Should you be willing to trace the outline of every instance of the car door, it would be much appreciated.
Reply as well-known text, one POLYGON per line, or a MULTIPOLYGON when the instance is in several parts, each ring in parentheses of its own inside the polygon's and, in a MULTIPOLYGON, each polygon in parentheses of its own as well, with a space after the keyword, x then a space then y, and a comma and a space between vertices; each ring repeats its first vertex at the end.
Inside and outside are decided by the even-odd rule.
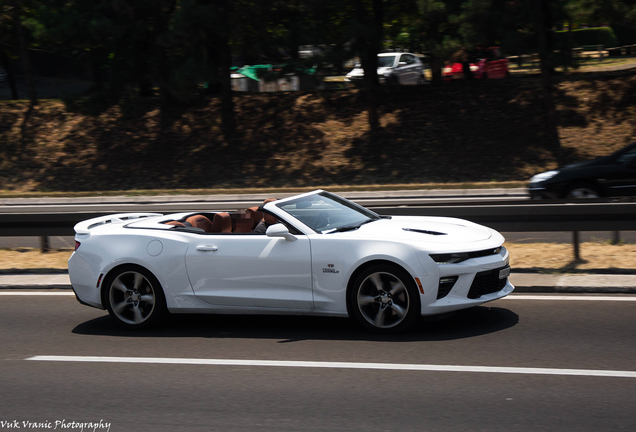
POLYGON ((260 234, 201 234, 194 237, 186 254, 186 268, 195 294, 205 301, 214 305, 303 310, 313 309, 313 298, 311 276, 310 242, 306 236, 300 235, 296 236, 296 241, 289 241, 284 238, 275 238, 260 234))
POLYGON ((492 51, 493 58, 490 64, 491 71, 489 73, 490 78, 496 78, 498 79, 506 77, 508 70, 508 62, 501 52, 498 48, 493 48, 492 51))
POLYGON ((607 189, 610 196, 636 196, 636 147, 628 151, 617 157, 616 161, 616 165, 612 166, 610 171, 604 178, 604 184, 607 189))
POLYGON ((403 85, 416 84, 417 82, 417 65, 414 56, 407 54, 401 54, 398 65, 399 82, 403 85))

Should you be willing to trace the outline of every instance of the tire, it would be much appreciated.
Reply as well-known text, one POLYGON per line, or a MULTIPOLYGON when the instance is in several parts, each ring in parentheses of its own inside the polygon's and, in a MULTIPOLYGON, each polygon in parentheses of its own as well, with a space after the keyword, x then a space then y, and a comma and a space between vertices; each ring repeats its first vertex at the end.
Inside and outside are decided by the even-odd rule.
POLYGON ((415 325, 420 319, 420 297, 413 278, 405 271, 397 266, 386 264, 382 264, 365 269, 356 279, 349 293, 349 302, 352 315, 366 328, 377 333, 397 333, 408 329, 415 325))
POLYGON ((156 324, 166 311, 165 297, 159 282, 151 272, 139 266, 127 265, 118 268, 108 276, 103 285, 104 302, 112 318, 120 325, 126 328, 133 329, 149 328, 156 324))
POLYGON ((565 199, 589 199, 600 198, 602 195, 599 190, 595 185, 586 183, 580 183, 573 186, 569 188, 565 194, 565 199))

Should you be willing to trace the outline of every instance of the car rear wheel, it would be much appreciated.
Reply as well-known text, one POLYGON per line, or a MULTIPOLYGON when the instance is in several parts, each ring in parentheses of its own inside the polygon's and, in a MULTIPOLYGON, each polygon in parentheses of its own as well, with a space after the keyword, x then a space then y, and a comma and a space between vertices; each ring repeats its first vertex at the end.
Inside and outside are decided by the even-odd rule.
POLYGON ((571 199, 592 199, 602 197, 599 191, 594 185, 588 184, 577 184, 570 188, 566 194, 566 198, 571 199))
POLYGON ((375 332, 382 333, 395 333, 406 330, 416 324, 420 317, 420 304, 419 293, 411 276, 399 267, 391 265, 378 265, 363 271, 356 279, 350 293, 350 303, 353 315, 365 327, 375 332))
POLYGON ((154 325, 166 311, 166 304, 162 289, 156 277, 146 269, 136 266, 122 266, 109 276, 104 284, 105 294, 105 303, 110 314, 118 324, 128 328, 145 328, 154 325))

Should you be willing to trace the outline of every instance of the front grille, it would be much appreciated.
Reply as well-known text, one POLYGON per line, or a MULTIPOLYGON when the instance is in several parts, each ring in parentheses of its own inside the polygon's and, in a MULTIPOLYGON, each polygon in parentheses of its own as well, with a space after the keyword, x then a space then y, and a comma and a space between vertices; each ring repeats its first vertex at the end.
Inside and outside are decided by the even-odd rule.
POLYGON ((495 254, 499 254, 502 248, 503 247, 499 247, 497 248, 489 249, 480 251, 468 252, 469 257, 471 258, 475 258, 492 255, 495 254))
POLYGON ((477 273, 467 296, 470 299, 477 299, 484 295, 497 292, 504 288, 507 282, 507 278, 500 279, 499 276, 500 271, 508 267, 507 266, 496 269, 477 273))

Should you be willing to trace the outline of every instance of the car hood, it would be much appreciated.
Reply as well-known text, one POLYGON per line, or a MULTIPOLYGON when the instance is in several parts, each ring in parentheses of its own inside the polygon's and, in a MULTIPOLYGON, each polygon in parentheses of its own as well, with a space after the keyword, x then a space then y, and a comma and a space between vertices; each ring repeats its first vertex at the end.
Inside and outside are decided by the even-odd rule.
MULTIPOLYGON (((365 71, 361 68, 355 68, 349 72, 346 76, 363 76, 365 71)), ((388 72, 394 68, 391 67, 380 67, 376 70, 378 75, 382 75, 388 72)))
POLYGON ((596 159, 582 162, 565 166, 565 167, 559 169, 560 171, 568 169, 575 169, 588 167, 606 165, 611 164, 612 160, 609 156, 604 156, 606 157, 601 157, 596 159))
POLYGON ((417 217, 397 216, 390 219, 382 219, 363 225, 359 229, 340 233, 341 235, 354 238, 371 238, 379 240, 403 241, 411 243, 422 243, 452 246, 455 251, 473 250, 482 246, 475 246, 482 243, 484 248, 501 245, 504 241, 503 236, 494 230, 462 219, 439 217, 417 217))

